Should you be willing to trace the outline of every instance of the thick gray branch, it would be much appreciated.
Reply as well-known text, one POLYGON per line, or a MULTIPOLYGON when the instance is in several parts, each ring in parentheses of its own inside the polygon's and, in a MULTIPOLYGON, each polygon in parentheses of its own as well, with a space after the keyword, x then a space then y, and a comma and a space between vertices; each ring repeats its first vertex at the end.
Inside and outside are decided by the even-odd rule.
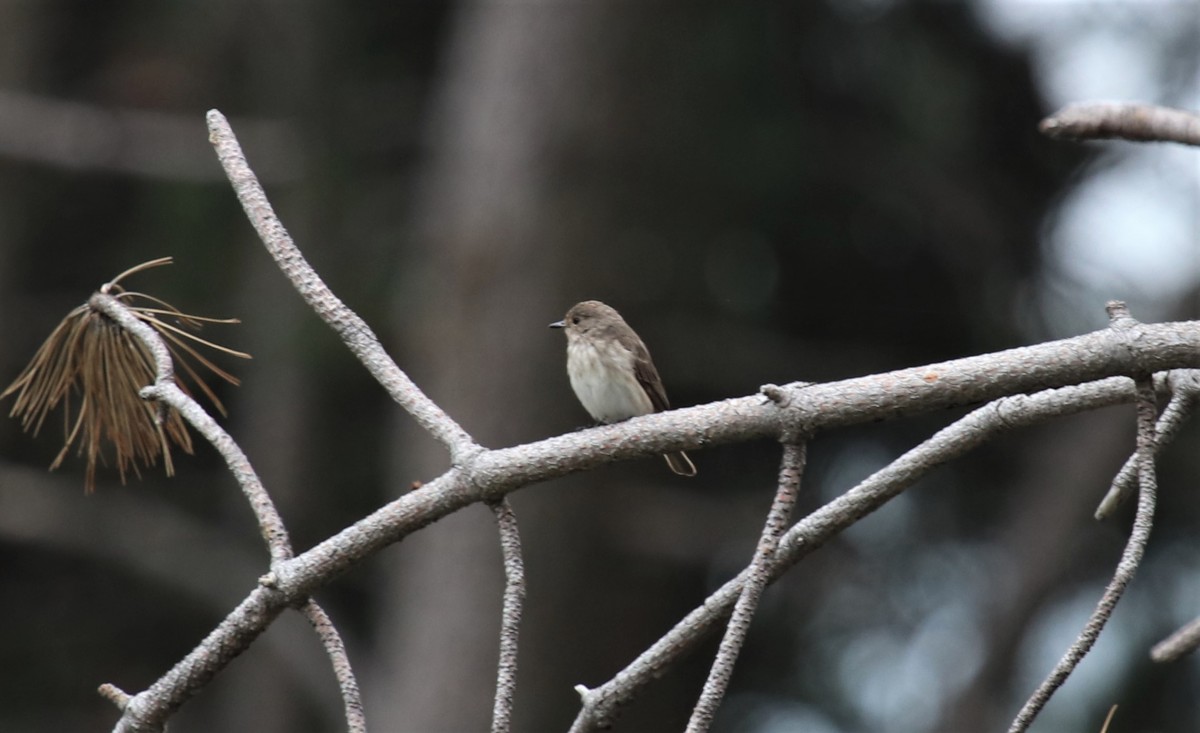
MULTIPOLYGON (((326 320, 389 393, 451 451, 452 469, 417 490, 405 495, 299 556, 274 564, 272 573, 193 651, 148 690, 130 699, 117 730, 131 730, 132 721, 161 721, 258 636, 284 607, 304 602, 312 592, 387 545, 471 503, 496 500, 521 487, 621 459, 768 437, 780 438, 995 399, 1005 395, 1094 381, 1117 375, 1146 374, 1172 369, 1200 367, 1200 323, 1188 322, 1109 329, 1071 339, 826 384, 777 387, 771 400, 757 395, 657 414, 503 450, 483 450, 392 362, 369 327, 329 290, 306 262, 275 215, 223 116, 213 110, 208 116, 211 140, 246 212, 273 257, 309 304, 326 320)), ((899 461, 893 465, 891 481, 850 492, 845 505, 836 501, 799 524, 783 538, 772 578, 804 555, 808 549, 874 509, 907 485, 902 470, 922 474, 932 466, 916 468, 899 461)), ((651 659, 621 681, 627 691, 645 682, 631 679, 661 666, 691 644, 692 632, 685 629, 684 639, 668 634, 668 655, 658 643, 647 652, 651 659)), ((720 599, 690 623, 701 633, 729 611, 745 580, 741 576, 720 591, 720 599)), ((1093 401, 1129 399, 1121 386, 1110 382, 1093 401)), ((603 718, 611 700, 602 695, 597 705, 584 705, 603 718)), ((1005 428, 1022 419, 1005 411, 1000 420, 1005 428)), ((983 428, 960 440, 976 446, 983 428)), ((1056 408, 1066 413, 1076 408, 1072 404, 1056 408)), ((1002 401, 1011 407, 1023 398, 1002 401)))
POLYGON ((288 605, 286 597, 282 594, 260 586, 252 591, 202 642, 148 689, 126 700, 122 716, 113 729, 113 733, 161 733, 165 728, 165 722, 179 707, 248 646, 288 605))
MULTIPOLYGON (((205 642, 223 649, 247 647, 274 617, 276 604, 297 603, 363 559, 419 529, 471 503, 491 500, 528 485, 618 460, 766 437, 779 437, 909 415, 1000 397, 1006 394, 1130 374, 1200 366, 1200 322, 1139 325, 1119 331, 1111 329, 1054 342, 826 384, 794 385, 781 388, 784 408, 758 394, 646 416, 507 449, 489 450, 396 500, 302 554, 278 565, 268 580, 271 601, 236 610, 205 642)), ((1016 396, 972 414, 985 424, 965 439, 974 447, 989 424, 979 414, 1001 416, 1004 428, 1024 421, 1027 414, 1038 414, 1035 408, 1013 409, 1017 405, 1057 405, 1047 414, 1061 414, 1132 399, 1129 380, 1108 380, 1036 397, 1016 396)), ((779 553, 784 568, 805 552, 800 545, 830 536, 890 498, 889 488, 867 483, 863 492, 853 491, 802 522, 785 536, 779 553)), ((202 655, 199 648, 152 688, 175 707, 195 691, 185 686, 196 679, 192 666, 210 658, 226 663, 230 657, 202 655)), ((722 618, 740 593, 740 579, 718 592, 722 618)), ((916 470, 902 459, 895 464, 892 472, 916 470)), ((703 632, 717 618, 705 615, 703 632)), ((662 654, 658 644, 648 654, 662 654)))

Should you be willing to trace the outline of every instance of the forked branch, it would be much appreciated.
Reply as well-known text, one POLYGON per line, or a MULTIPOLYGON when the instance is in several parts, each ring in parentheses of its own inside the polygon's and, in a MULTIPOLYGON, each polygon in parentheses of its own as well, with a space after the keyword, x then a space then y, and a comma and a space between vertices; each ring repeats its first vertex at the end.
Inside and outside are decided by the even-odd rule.
MULTIPOLYGON (((1195 370, 1175 370, 1166 375, 1172 397, 1158 419, 1156 426, 1157 439, 1154 448, 1156 453, 1175 438, 1190 418, 1200 397, 1200 373, 1195 370)), ((1114 479, 1110 489, 1095 512, 1095 519, 1100 520, 1108 518, 1138 488, 1137 475, 1140 457, 1136 450, 1127 460, 1114 479)))
POLYGON ((250 167, 226 118, 218 110, 210 110, 207 115, 210 140, 241 204, 261 240, 284 274, 314 311, 333 328, 350 350, 385 389, 425 430, 445 445, 454 464, 459 464, 479 448, 468 434, 436 404, 397 366, 366 322, 343 303, 327 286, 303 256, 278 218, 255 174, 250 167))
POLYGON ((228 433, 191 397, 182 391, 175 382, 173 364, 168 347, 156 331, 129 312, 127 307, 110 295, 98 291, 89 299, 89 305, 102 313, 138 339, 152 354, 156 367, 156 381, 142 390, 141 396, 173 408, 215 448, 225 461, 249 502, 258 522, 260 530, 271 554, 272 564, 292 558, 292 550, 285 526, 277 510, 245 454, 228 433))
MULTIPOLYGON (((157 331, 137 317, 119 300, 103 292, 96 292, 89 301, 89 306, 102 313, 138 339, 150 353, 155 363, 155 382, 141 390, 141 396, 174 409, 220 453, 250 504, 270 553, 272 567, 291 558, 293 551, 282 519, 245 454, 228 433, 189 395, 176 385, 170 350, 157 331)), ((301 605, 302 611, 312 624, 330 657, 343 697, 350 733, 366 733, 358 687, 341 639, 331 619, 310 597, 301 605)), ((175 686, 175 694, 166 698, 145 693, 131 697, 114 686, 101 685, 101 694, 116 703, 123 713, 116 730, 161 730, 170 714, 190 691, 175 686)), ((228 660, 204 650, 197 658, 202 663, 195 673, 212 675, 228 660)))
MULTIPOLYGON (((446 515, 478 501, 493 504, 522 487, 617 460, 767 437, 780 438, 992 400, 784 532, 773 551, 757 553, 752 565, 720 589, 618 675, 594 691, 581 688, 584 704, 572 730, 590 730, 610 722, 617 709, 740 605, 747 623, 763 584, 775 580, 807 554, 896 495, 937 466, 972 449, 999 432, 1062 415, 1135 399, 1131 376, 1200 366, 1200 323, 1132 324, 1055 342, 833 383, 777 387, 771 400, 755 395, 643 417, 507 449, 484 450, 392 362, 369 327, 330 291, 303 258, 271 208, 224 117, 214 110, 208 116, 211 140, 249 218, 272 256, 308 303, 336 332, 396 401, 449 450, 452 468, 300 555, 289 557, 272 545, 272 570, 200 645, 146 691, 131 697, 113 688, 105 688, 125 708, 117 731, 158 730, 170 714, 263 632, 285 607, 307 604, 311 594, 372 554, 446 515)), ((518 613, 505 615, 493 726, 502 731, 509 725, 518 613)), ((1143 435, 1152 435, 1154 414, 1139 433, 1140 520, 1153 513, 1153 440, 1143 446, 1143 435)), ((505 606, 519 608, 523 574, 505 528, 512 514, 498 511, 508 579, 505 606)), ((741 619, 731 629, 724 656, 730 669, 744 631, 741 619)), ((771 518, 786 523, 785 475, 781 473, 781 491, 771 518)), ((156 385, 146 393, 159 399, 176 399, 170 388, 156 385)), ((726 683, 715 673, 711 699, 718 701, 726 683)), ((1130 539, 1133 548, 1142 531, 1140 522, 1130 539)), ((797 454, 785 462, 798 472, 797 454)), ((712 714, 699 709, 698 721, 712 714)))
POLYGON ((1155 469, 1155 425, 1157 413, 1152 379, 1148 376, 1137 380, 1137 442, 1139 497, 1138 507, 1132 530, 1113 577, 1081 633, 1054 668, 1021 709, 1009 729, 1009 733, 1023 733, 1095 643, 1128 585, 1132 580, 1142 559, 1151 532, 1156 502, 1157 487, 1155 469))
MULTIPOLYGON (((1024 395, 1004 397, 979 408, 940 431, 842 495, 800 520, 784 534, 769 572, 772 583, 795 564, 848 527, 879 508, 939 466, 960 457, 1006 431, 1031 426, 1053 418, 1133 401, 1136 397, 1133 379, 1113 377, 1099 381, 1024 395)), ((576 687, 584 703, 571 728, 572 733, 598 730, 611 726, 621 707, 695 647, 729 615, 751 573, 748 568, 717 590, 613 678, 596 688, 576 687)), ((821 385, 815 385, 797 394, 797 399, 812 395, 821 385)))

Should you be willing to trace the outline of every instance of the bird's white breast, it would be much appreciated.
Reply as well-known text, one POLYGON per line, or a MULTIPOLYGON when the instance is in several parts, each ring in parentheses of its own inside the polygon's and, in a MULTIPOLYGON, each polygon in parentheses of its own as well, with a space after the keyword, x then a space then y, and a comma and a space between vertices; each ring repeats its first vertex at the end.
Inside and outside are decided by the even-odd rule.
POLYGON ((618 344, 605 344, 597 348, 591 341, 577 338, 568 340, 568 373, 572 387, 579 400, 594 419, 604 423, 610 423, 653 412, 653 405, 642 386, 635 377, 633 355, 618 344))

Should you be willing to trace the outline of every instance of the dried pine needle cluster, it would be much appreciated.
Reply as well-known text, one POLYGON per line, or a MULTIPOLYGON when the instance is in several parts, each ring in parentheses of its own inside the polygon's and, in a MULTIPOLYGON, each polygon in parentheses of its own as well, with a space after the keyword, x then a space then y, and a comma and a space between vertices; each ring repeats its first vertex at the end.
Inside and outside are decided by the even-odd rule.
MULTIPOLYGON (((45 341, 26 368, 0 396, 17 395, 10 416, 20 418, 23 429, 37 434, 49 413, 63 404, 65 444, 50 467, 59 467, 74 444, 87 461, 85 490, 93 491, 97 462, 107 465, 103 447, 111 442, 122 483, 129 470, 140 477, 138 463, 151 468, 161 453, 167 475, 173 475, 170 442, 192 454, 191 438, 179 413, 140 398, 139 391, 156 380, 155 359, 143 343, 106 316, 85 304, 71 311, 45 341), (75 396, 79 399, 77 411, 72 408, 75 396)), ((170 263, 172 258, 159 258, 126 270, 100 289, 127 306, 132 314, 155 330, 167 344, 176 368, 189 379, 177 379, 178 387, 190 394, 187 381, 200 389, 224 415, 224 407, 193 365, 193 361, 233 385, 239 380, 211 362, 192 345, 197 344, 246 359, 249 355, 202 339, 194 333, 204 323, 237 323, 237 319, 213 319, 186 314, 159 298, 123 289, 118 282, 128 275, 170 263)))

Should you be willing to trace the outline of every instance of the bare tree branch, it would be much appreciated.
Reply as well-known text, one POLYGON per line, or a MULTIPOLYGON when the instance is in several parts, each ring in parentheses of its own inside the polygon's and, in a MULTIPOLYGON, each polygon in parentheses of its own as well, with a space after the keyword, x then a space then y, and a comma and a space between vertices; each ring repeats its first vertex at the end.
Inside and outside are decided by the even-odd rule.
POLYGON ((1200 145, 1200 115, 1190 111, 1135 103, 1080 103, 1067 106, 1041 122, 1038 128, 1047 136, 1058 139, 1078 140, 1119 138, 1133 141, 1174 142, 1189 145, 1200 145))
POLYGON ((1156 644, 1151 650, 1151 658, 1156 662, 1172 662, 1193 651, 1200 645, 1200 618, 1197 618, 1182 627, 1165 639, 1156 644))
MULTIPOLYGON (((90 306, 103 313, 140 340, 154 357, 156 376, 155 383, 140 390, 142 397, 155 400, 174 409, 212 444, 222 456, 251 505, 270 553, 272 566, 291 558, 293 551, 283 521, 245 454, 228 433, 193 399, 179 388, 174 379, 173 364, 168 347, 156 331, 131 313, 123 303, 103 292, 97 292, 89 300, 90 306)), ((329 656, 342 693, 348 726, 351 733, 365 733, 366 729, 359 689, 339 634, 328 615, 309 597, 301 606, 302 612, 314 627, 329 656)), ((116 703, 123 713, 122 722, 128 717, 132 699, 113 685, 101 685, 100 693, 116 703)), ((139 717, 135 708, 132 730, 154 730, 160 719, 152 713, 147 719, 139 717)))
POLYGON ((155 400, 178 411, 183 418, 207 439, 221 455, 247 498, 258 522, 263 537, 268 546, 273 564, 292 558, 292 551, 286 528, 273 503, 246 456, 232 438, 195 400, 181 390, 175 383, 172 362, 168 348, 157 332, 132 314, 120 301, 102 292, 96 292, 89 300, 89 306, 103 313, 140 340, 154 357, 156 368, 156 382, 142 390, 143 398, 155 400))
POLYGON ((225 117, 218 110, 210 110, 207 115, 211 142, 242 206, 260 238, 285 275, 315 312, 335 330, 350 350, 398 403, 428 432, 446 446, 455 465, 464 461, 479 448, 467 433, 437 405, 422 392, 388 355, 369 326, 334 295, 304 258, 275 214, 256 176, 249 166, 237 140, 225 117))
POLYGON ((162 677, 141 693, 128 698, 121 717, 113 729, 113 733, 163 733, 168 718, 188 699, 197 692, 234 658, 247 648, 288 605, 285 596, 279 592, 260 586, 254 590, 195 648, 162 677))
MULTIPOLYGON (((1174 370, 1167 375, 1171 389, 1172 397, 1160 416, 1156 425, 1157 440, 1154 445, 1156 455, 1180 433, 1182 428, 1191 416, 1200 397, 1200 374, 1193 370, 1174 370)), ((1100 520, 1108 518, 1133 492, 1137 485, 1137 475, 1139 456, 1136 450, 1125 463, 1114 479, 1110 489, 1095 511, 1095 519, 1100 520)))
MULTIPOLYGON (((1137 439, 1139 483, 1140 487, 1138 508, 1132 530, 1114 575, 1083 630, 1052 671, 1020 710, 1009 729, 1009 733, 1020 733, 1027 730, 1041 710, 1092 647, 1136 572, 1148 542, 1153 522, 1157 491, 1155 467, 1155 428, 1157 413, 1152 377, 1148 375, 1137 380, 1137 408, 1138 428, 1137 439)), ((1114 327, 1121 323, 1122 317, 1119 312, 1114 320, 1114 327)), ((1126 311, 1124 318, 1130 320, 1126 311)))
POLYGON ((736 662, 763 591, 770 580, 770 571, 774 562, 780 539, 788 525, 795 505, 806 456, 806 443, 784 443, 777 490, 753 558, 747 570, 746 576, 706 682, 687 726, 687 733, 705 733, 709 728, 726 691, 736 662))
POLYGON ((492 733, 506 733, 511 730, 511 720, 518 662, 518 650, 519 630, 526 590, 521 544, 516 517, 506 498, 488 503, 496 518, 504 562, 506 580, 501 623, 499 659, 496 690, 493 709, 492 733))
POLYGON ((331 660, 342 696, 349 733, 366 733, 367 730, 360 690, 341 637, 329 616, 311 597, 300 609, 312 625, 331 660))
MULTIPOLYGON (((1133 323, 1070 339, 826 384, 795 384, 773 388, 769 399, 756 395, 646 416, 507 449, 485 450, 413 384, 385 353, 370 328, 326 287, 305 261, 274 214, 222 115, 214 110, 208 114, 211 139, 246 212, 274 258, 300 292, 398 402, 451 451, 451 469, 298 556, 272 564, 272 571, 197 647, 147 690, 129 698, 116 730, 158 730, 170 714, 263 632, 284 607, 304 603, 314 590, 334 580, 359 561, 448 514, 476 502, 492 502, 524 486, 617 460, 767 437, 777 438, 904 416, 1036 390, 1064 387, 1034 396, 1009 396, 972 413, 851 491, 800 522, 783 536, 769 577, 775 579, 808 552, 887 501, 937 465, 972 448, 994 432, 1093 407, 1131 400, 1129 381, 1117 375, 1144 375, 1171 369, 1200 367, 1200 322, 1147 325, 1133 323)), ((585 705, 572 730, 586 730, 608 719, 618 706, 730 612, 749 576, 748 569, 726 585, 615 678, 597 691, 582 690, 585 705)))
MULTIPOLYGON (((403 496, 304 553, 282 563, 189 655, 144 694, 170 713, 265 629, 283 607, 297 603, 366 557, 438 519, 471 503, 490 500, 524 486, 618 460, 799 431, 818 430, 891 418, 999 396, 1012 391, 1126 373, 1139 373, 1197 366, 1200 361, 1200 322, 1138 325, 1117 333, 1114 328, 1056 342, 833 383, 780 387, 788 402, 783 410, 759 395, 644 416, 512 448, 482 451, 468 466, 455 466, 420 489, 403 496)), ((852 491, 850 505, 834 502, 788 531, 781 546, 782 568, 794 563, 817 536, 823 541, 891 497, 865 497, 852 491)), ((1131 399, 1124 380, 1106 380, 1061 391, 1042 398, 1016 396, 1001 401, 1006 428, 1022 422, 1024 410, 1010 410, 1015 404, 1051 402, 1059 414, 1086 409, 1077 395, 1101 391, 1086 404, 1111 404, 1131 399)), ((728 612, 740 591, 741 577, 721 590, 721 617, 728 612)), ((718 618, 702 615, 703 632, 718 618)), ((654 657, 664 653, 658 644, 646 653, 654 657)))
MULTIPOLYGON (((1015 395, 999 399, 972 412, 931 437, 838 498, 805 517, 785 533, 771 571, 772 582, 782 576, 785 571, 847 527, 877 509, 937 467, 963 455, 1004 431, 1040 423, 1052 418, 1132 401, 1136 397, 1132 379, 1113 377, 1105 380, 1027 395, 1015 395)), ((716 591, 611 680, 592 690, 578 684, 583 705, 570 731, 576 733, 604 728, 610 725, 619 708, 697 644, 729 614, 750 571, 745 570, 716 591)))

